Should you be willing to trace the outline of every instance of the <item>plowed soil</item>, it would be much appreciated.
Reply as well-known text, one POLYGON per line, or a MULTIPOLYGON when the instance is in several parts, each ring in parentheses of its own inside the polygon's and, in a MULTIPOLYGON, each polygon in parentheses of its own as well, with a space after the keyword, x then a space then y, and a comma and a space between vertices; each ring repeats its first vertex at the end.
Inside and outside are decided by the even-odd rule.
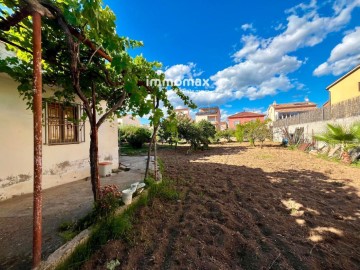
POLYGON ((165 176, 175 180, 177 188, 183 196, 177 201, 155 200, 152 205, 143 208, 137 216, 138 220, 133 229, 133 234, 127 242, 115 240, 104 246, 84 265, 83 269, 106 269, 106 263, 114 259, 120 262, 118 269, 350 269, 360 269, 360 169, 329 161, 298 151, 292 151, 275 146, 267 146, 261 149, 238 144, 212 146, 210 150, 196 152, 188 155, 185 148, 161 151, 160 155, 165 164, 165 176))

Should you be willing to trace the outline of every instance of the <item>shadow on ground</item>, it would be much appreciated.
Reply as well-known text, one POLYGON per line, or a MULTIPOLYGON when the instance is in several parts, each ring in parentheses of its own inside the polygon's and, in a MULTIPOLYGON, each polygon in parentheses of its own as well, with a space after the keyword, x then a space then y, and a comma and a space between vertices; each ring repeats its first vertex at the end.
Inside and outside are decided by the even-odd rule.
MULTIPOLYGON (((53 252, 62 245, 64 241, 57 232, 60 225, 64 222, 73 222, 83 217, 92 210, 93 202, 93 198, 90 181, 82 180, 48 189, 43 191, 43 217, 42 256, 44 260, 53 252)), ((32 239, 32 194, 27 194, 4 201, 0 203, 0 269, 31 269, 32 239)), ((127 172, 121 172, 110 177, 102 178, 101 185, 114 184, 121 190, 129 187, 132 182, 143 181, 146 160, 145 157, 121 157, 121 162, 129 165, 131 170, 127 172)))
MULTIPOLYGON (((339 177, 335 178, 317 170, 310 170, 304 165, 300 163, 291 169, 281 165, 299 154, 304 162, 316 162, 309 156, 275 147, 264 148, 265 153, 256 148, 248 148, 240 146, 219 146, 207 151, 201 151, 186 155, 187 147, 176 150, 164 150, 159 153, 165 164, 165 176, 175 180, 177 188, 182 192, 182 199, 177 202, 158 201, 140 211, 138 224, 134 227, 134 238, 131 245, 125 245, 119 241, 111 242, 94 255, 83 269, 103 268, 105 263, 115 258, 120 261, 122 269, 142 268, 171 269, 183 268, 192 269, 350 269, 360 269, 360 205, 359 190, 349 182, 360 181, 355 174, 352 179, 339 177), (264 161, 255 157, 267 154, 276 157, 264 165, 264 161), (240 164, 252 158, 253 167, 245 166, 240 164)), ((330 165, 319 159, 319 165, 330 165)), ((344 171, 349 169, 344 165, 344 171)))

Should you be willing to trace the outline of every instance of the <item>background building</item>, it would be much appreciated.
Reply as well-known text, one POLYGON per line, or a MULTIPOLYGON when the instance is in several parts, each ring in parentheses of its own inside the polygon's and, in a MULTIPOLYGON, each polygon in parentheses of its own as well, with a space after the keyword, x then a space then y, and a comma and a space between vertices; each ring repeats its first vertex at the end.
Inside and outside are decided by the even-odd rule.
POLYGON ((189 119, 193 119, 191 117, 189 108, 183 108, 181 109, 176 109, 174 110, 177 116, 178 115, 185 116, 189 118, 189 119))
POLYGON ((330 104, 333 105, 346 100, 355 98, 360 96, 360 65, 359 65, 353 69, 349 72, 337 80, 326 88, 330 93, 330 104))
POLYGON ((259 121, 264 121, 265 114, 261 114, 252 112, 242 112, 230 116, 228 117, 229 129, 235 129, 237 124, 243 124, 252 121, 261 120, 259 121))
POLYGON ((300 113, 309 111, 314 110, 318 107, 317 106, 314 102, 305 101, 305 102, 290 103, 282 104, 276 104, 276 102, 269 106, 267 113, 267 118, 272 120, 273 121, 290 117, 294 116, 300 113))
POLYGON ((215 126, 217 130, 221 130, 220 129, 221 116, 219 107, 210 107, 208 108, 200 108, 198 113, 196 113, 196 117, 195 120, 196 122, 200 122, 202 120, 206 120, 210 122, 215 126))
POLYGON ((139 119, 135 116, 130 115, 126 115, 126 116, 119 118, 118 121, 119 125, 123 126, 126 125, 140 126, 141 124, 139 119))

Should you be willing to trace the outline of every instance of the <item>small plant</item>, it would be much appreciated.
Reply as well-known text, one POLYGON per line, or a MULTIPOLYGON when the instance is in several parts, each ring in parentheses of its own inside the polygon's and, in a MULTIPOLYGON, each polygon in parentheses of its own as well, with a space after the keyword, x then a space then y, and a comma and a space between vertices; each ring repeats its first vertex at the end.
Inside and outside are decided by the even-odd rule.
POLYGON ((106 263, 106 269, 109 270, 115 270, 118 265, 119 267, 120 263, 117 259, 115 260, 111 260, 111 261, 106 263))
POLYGON ((315 140, 322 141, 330 145, 340 145, 341 152, 340 157, 343 162, 350 164, 351 160, 349 153, 350 149, 355 147, 360 141, 360 123, 355 123, 348 128, 337 124, 334 125, 330 124, 327 125, 327 131, 321 135, 315 136, 315 140))
POLYGON ((98 202, 96 202, 95 209, 96 209, 96 213, 101 217, 105 217, 111 215, 116 209, 119 205, 119 200, 121 195, 116 185, 108 185, 103 187, 102 187, 100 191, 100 198, 98 202))

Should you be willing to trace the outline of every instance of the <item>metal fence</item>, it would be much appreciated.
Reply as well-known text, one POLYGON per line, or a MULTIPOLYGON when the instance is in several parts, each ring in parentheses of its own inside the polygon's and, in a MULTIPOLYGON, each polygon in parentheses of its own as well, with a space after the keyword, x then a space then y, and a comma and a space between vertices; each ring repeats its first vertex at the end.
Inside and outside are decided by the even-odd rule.
POLYGON ((351 117, 360 115, 360 95, 359 97, 341 102, 331 106, 319 108, 311 111, 306 112, 287 118, 278 120, 273 123, 273 127, 277 128, 291 125, 295 125, 314 122, 321 121, 333 120, 343 118, 351 117))

